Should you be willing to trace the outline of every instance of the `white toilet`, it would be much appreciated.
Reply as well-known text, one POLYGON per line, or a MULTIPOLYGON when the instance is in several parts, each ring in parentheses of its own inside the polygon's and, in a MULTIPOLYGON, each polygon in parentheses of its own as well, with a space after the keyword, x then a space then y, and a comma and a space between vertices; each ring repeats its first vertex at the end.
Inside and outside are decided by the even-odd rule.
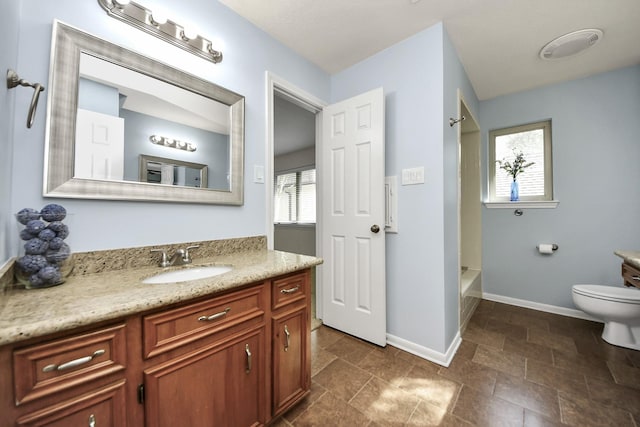
POLYGON ((636 350, 640 350, 640 289, 598 285, 578 284, 572 286, 572 295, 574 303, 580 310, 598 319, 602 320, 605 324, 602 337, 606 342, 618 346, 636 350))

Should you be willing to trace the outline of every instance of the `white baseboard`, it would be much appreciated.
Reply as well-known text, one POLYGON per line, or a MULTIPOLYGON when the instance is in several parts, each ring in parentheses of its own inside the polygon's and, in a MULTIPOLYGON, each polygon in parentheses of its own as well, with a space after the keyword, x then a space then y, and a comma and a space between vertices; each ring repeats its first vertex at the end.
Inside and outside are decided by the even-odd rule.
POLYGON ((459 331, 445 353, 441 353, 431 349, 393 335, 387 333, 387 342, 388 344, 405 351, 445 367, 448 367, 462 341, 459 331))
POLYGON ((509 297, 483 292, 482 294, 482 298, 488 300, 507 304, 536 310, 586 320, 598 322, 602 323, 602 320, 597 319, 587 314, 580 310, 572 309, 540 303, 509 297))

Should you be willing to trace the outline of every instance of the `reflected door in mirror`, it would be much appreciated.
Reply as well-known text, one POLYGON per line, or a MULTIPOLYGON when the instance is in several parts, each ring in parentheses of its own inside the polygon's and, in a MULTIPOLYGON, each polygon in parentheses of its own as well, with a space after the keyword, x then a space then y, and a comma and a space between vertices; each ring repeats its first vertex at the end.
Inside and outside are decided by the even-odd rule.
POLYGON ((78 178, 110 180, 122 180, 124 176, 124 120, 121 118, 82 109, 77 111, 76 141, 82 141, 82 144, 77 144, 75 150, 74 177, 78 178))

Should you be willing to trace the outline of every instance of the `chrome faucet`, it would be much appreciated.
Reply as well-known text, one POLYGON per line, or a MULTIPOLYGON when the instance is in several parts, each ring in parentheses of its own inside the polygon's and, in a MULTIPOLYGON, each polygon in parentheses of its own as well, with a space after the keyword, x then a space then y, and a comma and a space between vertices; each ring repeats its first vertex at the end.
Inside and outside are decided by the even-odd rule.
POLYGON ((160 252, 161 254, 160 267, 166 267, 176 265, 184 265, 192 263, 191 253, 190 252, 191 250, 199 248, 199 245, 192 245, 194 246, 189 246, 184 249, 177 249, 173 255, 169 258, 166 251, 163 249, 151 249, 151 252, 160 252))

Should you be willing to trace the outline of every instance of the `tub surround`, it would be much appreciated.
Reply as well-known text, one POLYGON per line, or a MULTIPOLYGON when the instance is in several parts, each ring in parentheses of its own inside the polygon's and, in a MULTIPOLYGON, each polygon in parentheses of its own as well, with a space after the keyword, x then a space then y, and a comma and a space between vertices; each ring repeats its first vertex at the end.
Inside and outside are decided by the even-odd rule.
POLYGON ((617 250, 613 253, 623 259, 625 262, 634 267, 640 269, 640 251, 617 250))
MULTIPOLYGON (((26 290, 12 285, 5 290, 4 305, 0 307, 0 345, 7 344, 127 316, 204 296, 211 295, 261 281, 273 277, 315 266, 323 262, 319 258, 266 249, 266 237, 255 237, 206 242, 195 242, 152 246, 172 250, 199 243, 192 266, 207 265, 231 265, 233 270, 223 275, 185 282, 160 284, 143 284, 141 280, 161 272, 185 267, 170 267, 163 269, 158 266, 158 253, 149 254, 150 247, 73 254, 77 262, 74 272, 63 285, 50 288, 26 290)), ((13 269, 6 267, 0 282, 6 281, 13 269)))

